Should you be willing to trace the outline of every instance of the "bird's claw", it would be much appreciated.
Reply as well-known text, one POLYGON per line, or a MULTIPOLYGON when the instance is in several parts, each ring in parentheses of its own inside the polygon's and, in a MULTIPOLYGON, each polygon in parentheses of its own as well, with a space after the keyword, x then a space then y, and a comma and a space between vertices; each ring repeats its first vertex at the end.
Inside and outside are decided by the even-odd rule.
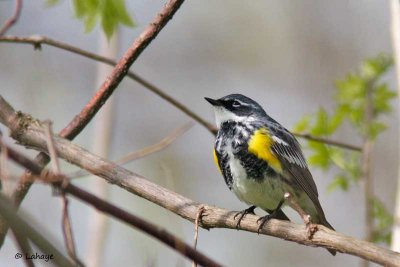
POLYGON ((257 221, 258 224, 261 220, 261 222, 258 228, 257 233, 260 234, 260 232, 265 224, 266 223, 271 219, 275 217, 274 216, 270 214, 267 215, 262 217, 260 217, 257 221))
POLYGON ((241 221, 247 214, 251 214, 255 215, 254 209, 257 207, 254 206, 252 206, 248 208, 239 212, 234 215, 234 219, 235 221, 236 217, 240 215, 240 216, 236 225, 236 229, 239 230, 240 225, 241 221))

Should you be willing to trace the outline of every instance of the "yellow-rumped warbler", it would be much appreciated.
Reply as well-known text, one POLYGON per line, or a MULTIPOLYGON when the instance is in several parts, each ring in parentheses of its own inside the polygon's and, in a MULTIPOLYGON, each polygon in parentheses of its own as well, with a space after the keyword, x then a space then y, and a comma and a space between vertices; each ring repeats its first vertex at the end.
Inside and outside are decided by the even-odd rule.
MULTIPOLYGON (((298 142, 292 134, 275 120, 268 116, 260 105, 248 97, 238 94, 232 94, 216 100, 205 98, 214 108, 215 115, 218 132, 214 149, 214 159, 221 172, 228 187, 242 201, 252 206, 236 215, 240 215, 237 225, 238 228, 241 221, 246 214, 250 213, 254 214, 254 210, 257 206, 270 214, 261 218, 259 230, 263 227, 264 223, 272 218, 284 220, 289 220, 280 208, 285 204, 284 193, 290 193, 295 201, 305 213, 311 216, 311 221, 333 229, 326 219, 318 198, 317 188, 303 155, 298 142)), ((335 251, 329 251, 334 255, 335 251)))

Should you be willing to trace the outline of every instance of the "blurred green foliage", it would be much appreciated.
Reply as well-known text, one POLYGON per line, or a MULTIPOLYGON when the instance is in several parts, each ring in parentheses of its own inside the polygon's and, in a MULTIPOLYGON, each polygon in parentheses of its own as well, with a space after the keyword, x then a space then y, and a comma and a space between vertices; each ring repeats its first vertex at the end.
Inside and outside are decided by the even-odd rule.
MULTIPOLYGON (((86 32, 90 32, 95 27, 97 23, 100 23, 103 30, 107 37, 110 38, 120 24, 130 27, 135 26, 134 22, 129 14, 126 9, 125 2, 124 0, 72 0, 74 10, 76 17, 84 22, 86 32)), ((49 6, 53 6, 59 3, 61 0, 47 0, 46 4, 49 6)))
MULTIPOLYGON (((381 81, 383 77, 393 65, 392 57, 381 54, 376 57, 364 61, 357 72, 348 74, 344 79, 336 82, 335 107, 331 115, 323 106, 314 114, 304 116, 292 130, 296 133, 302 133, 306 132, 316 137, 332 137, 344 123, 349 123, 355 134, 360 137, 360 141, 375 140, 388 126, 380 120, 382 115, 388 113, 392 110, 390 102, 397 94, 390 89, 386 83, 381 81), (367 105, 369 105, 372 115, 367 117, 367 105)), ((351 184, 358 182, 362 176, 361 165, 361 153, 327 145, 323 143, 309 140, 307 146, 311 153, 308 159, 310 165, 326 171, 333 168, 338 172, 328 187, 329 192, 337 189, 348 190, 351 184)), ((376 227, 373 232, 373 239, 377 242, 390 242, 390 229, 393 222, 392 216, 387 211, 382 203, 374 196, 371 203, 376 227)))

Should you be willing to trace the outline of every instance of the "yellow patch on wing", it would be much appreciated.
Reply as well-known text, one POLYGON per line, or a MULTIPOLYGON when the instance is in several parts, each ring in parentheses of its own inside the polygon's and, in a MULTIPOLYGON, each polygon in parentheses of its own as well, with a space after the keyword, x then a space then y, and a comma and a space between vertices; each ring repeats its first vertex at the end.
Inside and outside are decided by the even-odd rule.
POLYGON ((221 168, 219 164, 218 158, 217 155, 215 148, 213 150, 213 155, 214 161, 218 168, 221 173, 222 173, 221 168))
POLYGON ((248 151, 255 155, 259 158, 265 160, 276 172, 282 173, 282 167, 280 162, 276 155, 271 151, 271 147, 274 142, 269 134, 268 129, 264 128, 260 128, 254 132, 249 141, 248 146, 248 151))

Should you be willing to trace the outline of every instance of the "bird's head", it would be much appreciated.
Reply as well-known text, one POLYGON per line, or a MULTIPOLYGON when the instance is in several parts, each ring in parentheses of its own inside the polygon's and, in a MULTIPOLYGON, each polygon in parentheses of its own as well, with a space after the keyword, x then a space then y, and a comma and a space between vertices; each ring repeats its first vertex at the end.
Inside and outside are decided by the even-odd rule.
POLYGON ((237 122, 244 122, 242 123, 253 121, 266 116, 266 114, 262 107, 255 101, 243 95, 239 94, 231 94, 218 99, 213 99, 206 97, 205 98, 214 108, 216 123, 219 129, 223 123, 228 121, 237 122))

